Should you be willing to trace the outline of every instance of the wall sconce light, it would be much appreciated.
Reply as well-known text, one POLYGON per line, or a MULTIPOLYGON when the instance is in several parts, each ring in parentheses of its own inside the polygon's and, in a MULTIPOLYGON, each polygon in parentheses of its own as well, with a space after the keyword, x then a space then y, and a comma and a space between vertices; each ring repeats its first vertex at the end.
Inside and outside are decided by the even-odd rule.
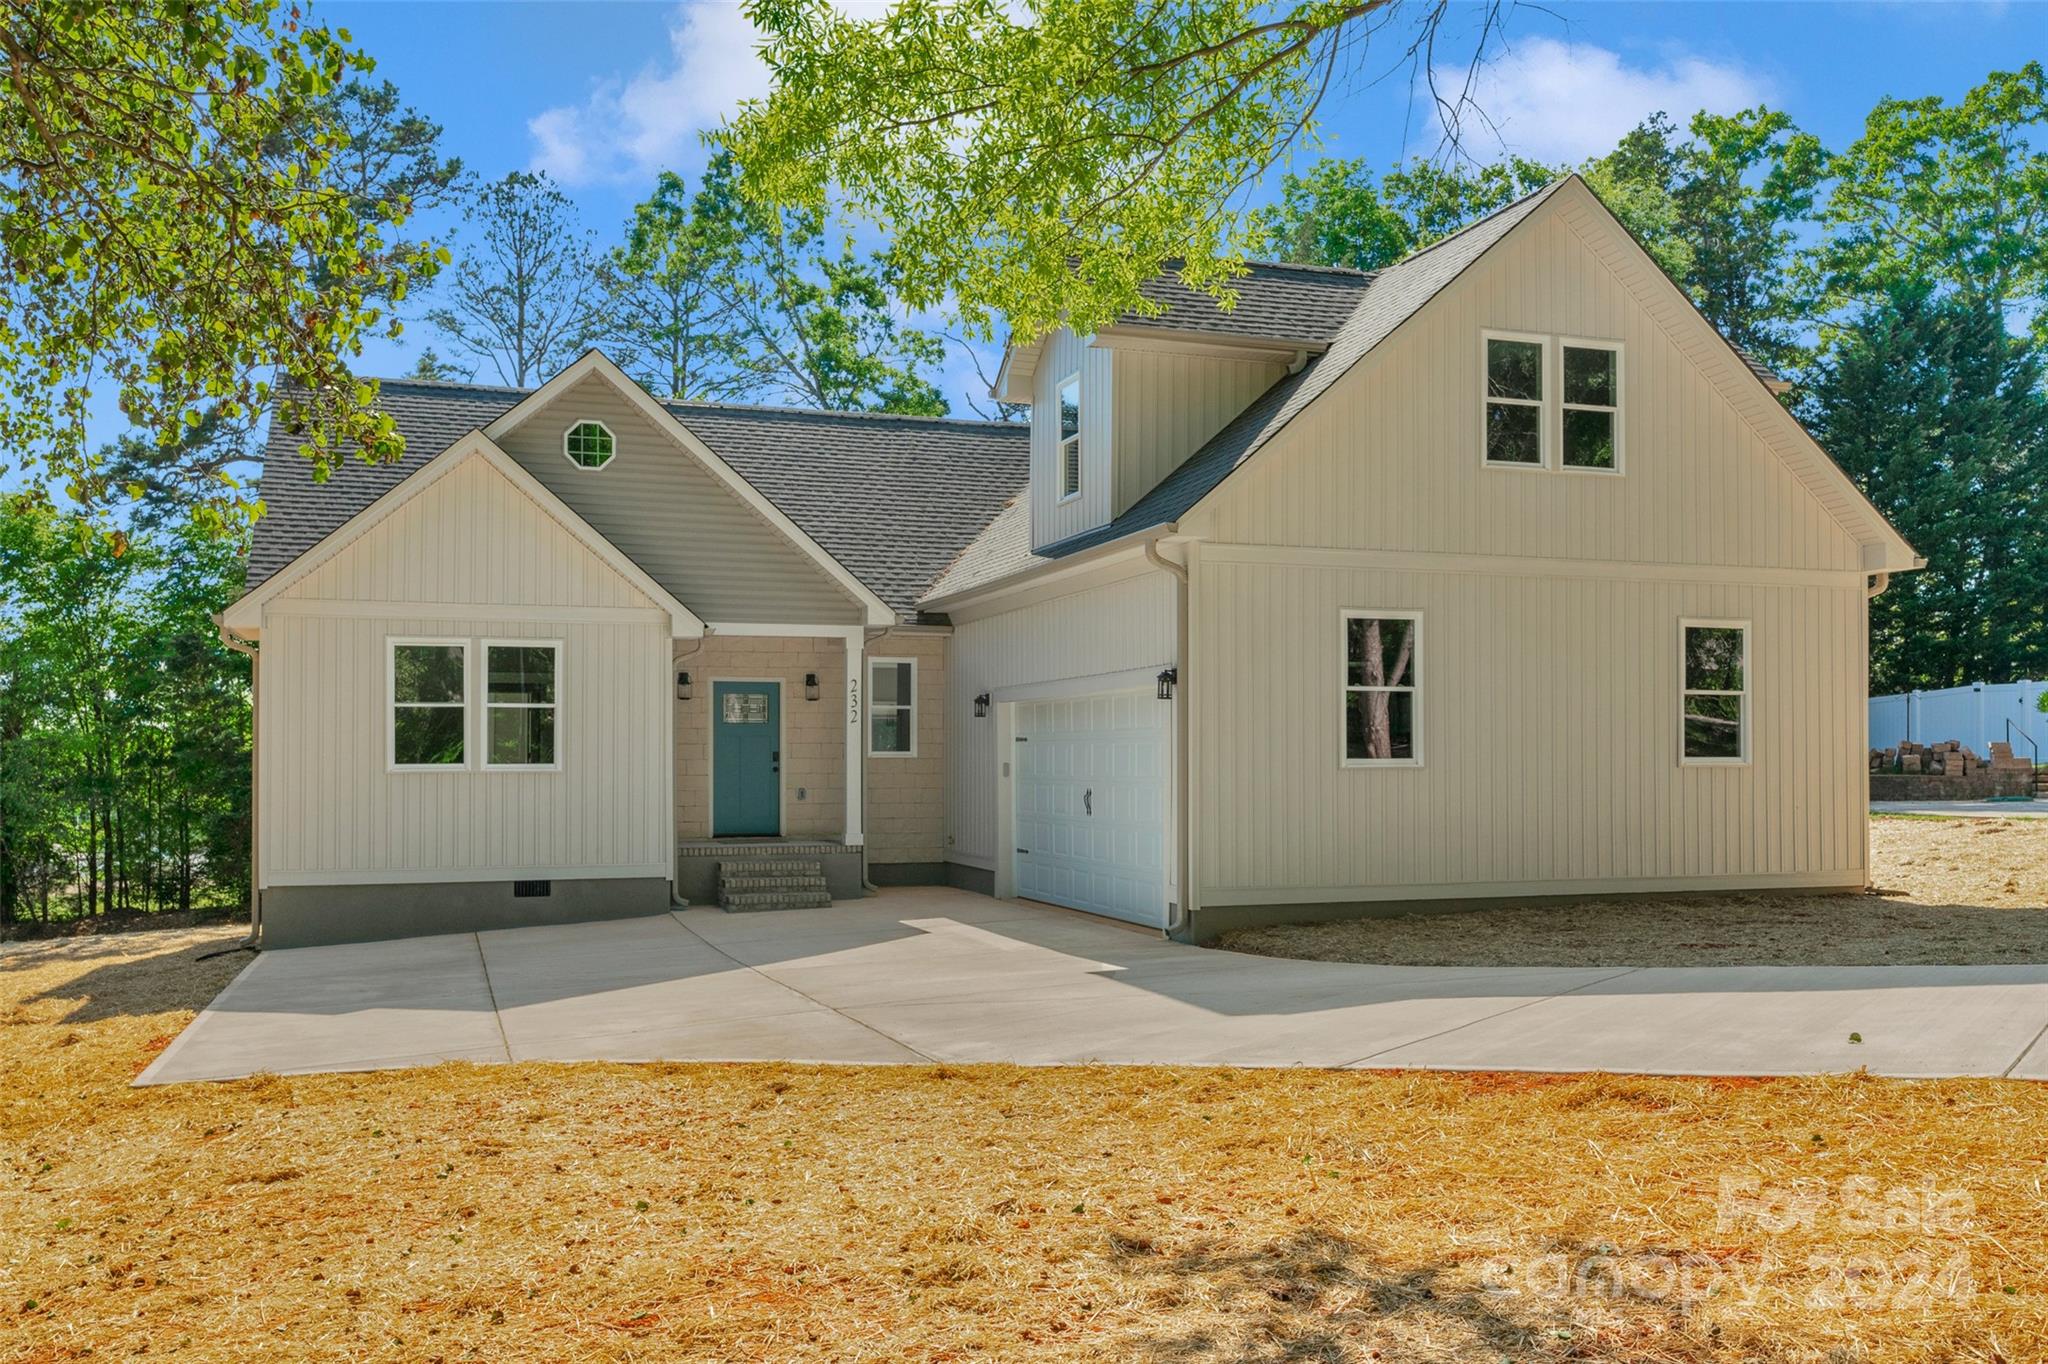
POLYGON ((973 697, 973 713, 976 718, 986 718, 988 714, 991 700, 990 692, 985 691, 973 697))
POLYGON ((1164 701, 1172 701, 1178 678, 1177 668, 1170 667, 1161 671, 1157 676, 1157 699, 1164 701))
POLYGON ((682 701, 688 701, 692 699, 693 693, 691 674, 686 671, 679 671, 676 675, 676 699, 682 701))
POLYGON ((804 680, 804 693, 806 701, 818 701, 821 694, 819 679, 817 673, 806 673, 804 680))

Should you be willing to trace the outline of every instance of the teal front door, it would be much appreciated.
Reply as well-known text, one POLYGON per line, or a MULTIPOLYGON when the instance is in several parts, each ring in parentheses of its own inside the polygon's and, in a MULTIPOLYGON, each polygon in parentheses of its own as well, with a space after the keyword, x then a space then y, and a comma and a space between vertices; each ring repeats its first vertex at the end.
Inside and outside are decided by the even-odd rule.
POLYGON ((713 692, 713 836, 780 835, 780 684, 775 682, 715 682, 713 692))

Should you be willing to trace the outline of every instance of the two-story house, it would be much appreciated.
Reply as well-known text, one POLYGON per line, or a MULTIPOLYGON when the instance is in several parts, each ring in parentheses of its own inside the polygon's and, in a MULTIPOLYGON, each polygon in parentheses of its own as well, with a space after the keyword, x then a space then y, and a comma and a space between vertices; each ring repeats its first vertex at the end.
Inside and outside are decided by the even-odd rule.
POLYGON ((313 480, 290 432, 273 431, 248 592, 222 626, 257 654, 258 927, 271 946, 661 911, 678 895, 743 909, 809 904, 887 884, 939 882, 1070 906, 1201 939, 1233 925, 1428 903, 1677 891, 1860 887, 1866 882, 1866 598, 1919 559, 1775 398, 1775 381, 1727 344, 1575 176, 1377 273, 1255 265, 1227 312, 1167 275, 1147 291, 1162 311, 1008 348, 997 389, 1032 410, 1028 426, 660 402, 595 352, 535 391, 390 381, 382 399, 409 441, 405 462, 313 480))

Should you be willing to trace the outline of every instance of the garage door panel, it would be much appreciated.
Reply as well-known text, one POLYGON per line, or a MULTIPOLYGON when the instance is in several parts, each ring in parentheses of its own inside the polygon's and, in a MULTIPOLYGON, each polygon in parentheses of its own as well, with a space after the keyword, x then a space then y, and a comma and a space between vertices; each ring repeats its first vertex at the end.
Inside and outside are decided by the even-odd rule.
POLYGON ((1165 923, 1165 857, 1171 708, 1142 691, 1019 704, 1016 809, 1018 892, 1023 895, 1153 925, 1165 923))

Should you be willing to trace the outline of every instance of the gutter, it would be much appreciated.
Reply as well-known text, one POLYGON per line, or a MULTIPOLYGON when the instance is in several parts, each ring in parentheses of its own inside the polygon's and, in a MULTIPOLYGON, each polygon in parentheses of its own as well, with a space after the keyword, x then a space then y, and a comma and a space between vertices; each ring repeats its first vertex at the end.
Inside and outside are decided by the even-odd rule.
POLYGON ((957 593, 920 599, 916 604, 920 611, 937 613, 972 604, 1029 583, 1036 577, 1062 569, 1082 567, 1177 532, 1177 523, 1159 523, 1057 558, 1034 555, 1040 562, 957 593))

